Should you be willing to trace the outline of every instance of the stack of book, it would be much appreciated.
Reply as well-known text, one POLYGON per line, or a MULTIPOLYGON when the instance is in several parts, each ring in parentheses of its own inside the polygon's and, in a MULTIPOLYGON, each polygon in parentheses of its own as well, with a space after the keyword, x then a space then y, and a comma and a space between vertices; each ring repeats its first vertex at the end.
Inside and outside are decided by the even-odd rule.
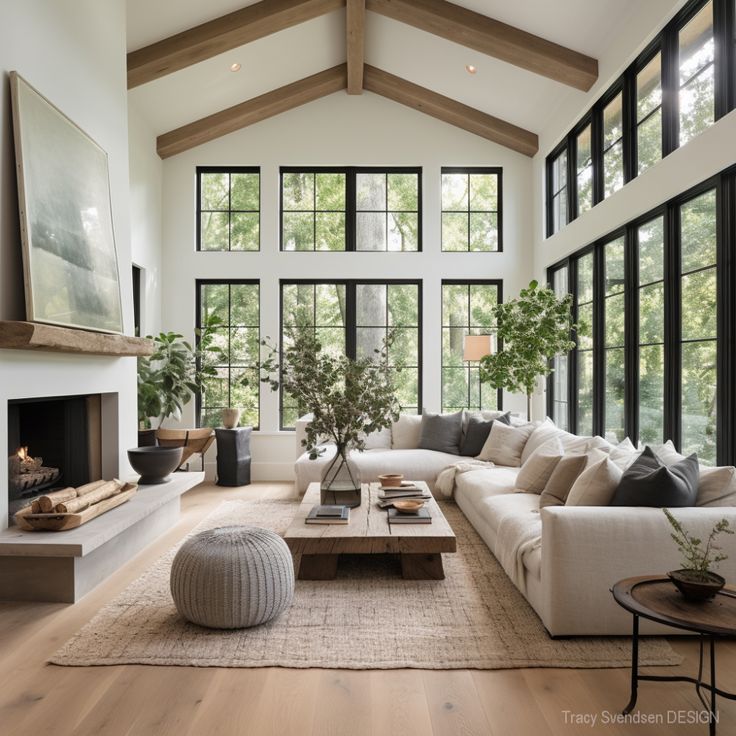
POLYGON ((423 507, 415 513, 404 513, 400 512, 395 508, 387 508, 388 517, 389 524, 428 524, 432 523, 432 519, 427 508, 423 507))
POLYGON ((395 500, 416 499, 428 501, 432 498, 431 494, 419 487, 414 483, 410 481, 403 481, 401 486, 388 487, 378 486, 378 505, 382 508, 390 508, 395 500))
POLYGON ((310 511, 304 522, 308 524, 348 524, 350 517, 350 508, 342 505, 315 505, 310 511))

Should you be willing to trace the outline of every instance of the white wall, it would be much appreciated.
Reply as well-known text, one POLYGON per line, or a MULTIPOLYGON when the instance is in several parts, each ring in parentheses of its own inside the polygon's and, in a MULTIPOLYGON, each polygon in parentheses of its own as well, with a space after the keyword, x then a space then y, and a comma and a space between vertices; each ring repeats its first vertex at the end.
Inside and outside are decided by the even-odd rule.
POLYGON ((141 268, 141 335, 156 334, 161 331, 161 303, 162 293, 161 282, 162 218, 162 185, 163 169, 162 162, 156 151, 156 136, 140 112, 131 103, 128 110, 128 123, 129 143, 131 255, 133 263, 141 268))
MULTIPOLYGON (((15 70, 89 134, 107 151, 109 158, 112 207, 121 278, 126 333, 132 331, 131 271, 128 184, 128 149, 125 50, 125 0, 111 0, 101 3, 96 0, 26 0, 22 2, 3 2, 0 29, 0 70, 3 87, 0 97, 0 319, 24 319, 20 240, 7 72, 15 70)), ((7 399, 75 393, 118 392, 120 399, 120 468, 122 476, 129 473, 125 451, 136 444, 136 400, 135 359, 118 359, 0 350, 0 450, 7 445, 7 399)), ((7 458, 4 450, 0 454, 0 528, 4 527, 7 496, 7 458)))
MULTIPOLYGON (((410 278, 423 280, 424 300, 423 404, 430 410, 439 411, 441 397, 441 282, 443 278, 502 278, 506 298, 515 295, 530 279, 532 258, 531 159, 374 95, 351 96, 337 93, 164 161, 163 328, 192 335, 195 311, 195 278, 260 278, 262 335, 279 336, 279 278, 410 278), (279 251, 279 169, 281 165, 392 165, 423 166, 423 253, 287 253, 279 251), (261 167, 261 251, 257 253, 195 253, 195 167, 199 165, 255 165, 261 167), (440 170, 442 166, 503 166, 504 252, 492 254, 442 254, 440 240, 440 170)), ((278 396, 261 387, 261 432, 253 437, 254 478, 291 478, 294 450, 293 433, 278 433, 278 396)), ((523 396, 505 396, 503 407, 525 412, 523 396)), ((186 408, 185 423, 193 422, 193 403, 186 408)))

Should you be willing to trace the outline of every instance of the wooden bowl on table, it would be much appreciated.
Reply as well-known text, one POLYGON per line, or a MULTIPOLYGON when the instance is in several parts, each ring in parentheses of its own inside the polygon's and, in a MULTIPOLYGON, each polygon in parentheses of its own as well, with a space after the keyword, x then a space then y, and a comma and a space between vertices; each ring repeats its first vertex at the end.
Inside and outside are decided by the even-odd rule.
POLYGON ((424 504, 424 500, 414 499, 406 499, 402 500, 393 501, 393 505, 400 513, 409 514, 417 514, 424 504))
POLYGON ((404 474, 392 473, 390 474, 383 474, 378 476, 378 479, 381 486, 387 488, 400 487, 404 478, 404 474))

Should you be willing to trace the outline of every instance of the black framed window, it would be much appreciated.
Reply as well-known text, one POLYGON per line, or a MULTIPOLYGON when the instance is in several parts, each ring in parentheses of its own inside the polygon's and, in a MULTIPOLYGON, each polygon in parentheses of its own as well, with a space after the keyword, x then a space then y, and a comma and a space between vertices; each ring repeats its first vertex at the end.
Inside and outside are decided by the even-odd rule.
POLYGON ((661 159, 702 132, 736 106, 736 13, 733 0, 690 0, 639 55, 546 158, 546 176, 547 235, 551 236, 563 226, 560 204, 565 200, 573 204, 566 210, 571 220, 613 193, 661 159), (560 161, 575 161, 564 183, 560 179, 560 161))
POLYGON ((282 167, 280 191, 281 203, 281 251, 421 251, 421 168, 411 167, 383 168, 362 168, 350 167, 338 168, 316 167, 306 168, 282 167))
POLYGON ((626 385, 625 362, 625 323, 626 311, 625 288, 625 240, 623 235, 603 244, 604 293, 603 298, 603 315, 604 321, 603 332, 605 389, 604 418, 604 436, 611 441, 620 442, 626 436, 624 410, 626 385))
MULTIPOLYGON (((336 356, 345 354, 353 358, 374 355, 373 350, 379 347, 389 328, 396 330, 396 339, 389 353, 389 360, 392 365, 402 364, 402 369, 395 376, 398 399, 404 413, 419 412, 421 405, 421 282, 404 280, 379 281, 371 280, 339 280, 323 281, 301 280, 281 280, 281 345, 288 344, 289 334, 293 329, 313 329, 325 351, 336 356)), ((304 410, 293 398, 281 392, 281 429, 291 429, 304 410)))
MULTIPOLYGON (((570 376, 569 366, 570 358, 568 354, 559 354, 552 360, 552 372, 549 377, 548 384, 548 389, 550 397, 550 416, 557 426, 567 431, 569 430, 569 400, 570 392, 569 388, 570 376)), ((550 285, 558 299, 570 294, 569 271, 570 267, 566 264, 551 270, 550 285)))
POLYGON ((594 254, 592 250, 576 259, 576 289, 575 293, 576 322, 583 327, 577 337, 576 362, 576 384, 577 388, 576 403, 576 429, 579 434, 593 435, 594 393, 594 339, 597 333, 594 317, 594 297, 595 293, 594 264, 594 254))
POLYGON ((197 167, 197 251, 258 251, 260 247, 260 170, 256 167, 197 167))
POLYGON ((260 289, 258 280, 202 280, 196 281, 197 312, 196 317, 197 327, 201 327, 212 314, 221 319, 213 333, 213 345, 221 349, 225 359, 216 366, 217 376, 206 380, 204 389, 197 397, 198 426, 222 426, 221 413, 223 408, 242 408, 241 424, 259 427, 259 375, 257 367, 260 353, 260 289))
POLYGON ((471 168, 443 167, 441 176, 442 218, 442 250, 449 252, 498 252, 502 250, 502 169, 497 167, 491 168, 471 168))
MULTIPOLYGON (((479 410, 486 409, 501 409, 502 393, 479 381, 479 365, 463 361, 464 339, 467 335, 494 335, 493 309, 503 300, 503 282, 499 280, 448 281, 442 281, 442 412, 451 412, 463 409, 479 410)), ((495 335, 492 339, 496 350, 495 335)))

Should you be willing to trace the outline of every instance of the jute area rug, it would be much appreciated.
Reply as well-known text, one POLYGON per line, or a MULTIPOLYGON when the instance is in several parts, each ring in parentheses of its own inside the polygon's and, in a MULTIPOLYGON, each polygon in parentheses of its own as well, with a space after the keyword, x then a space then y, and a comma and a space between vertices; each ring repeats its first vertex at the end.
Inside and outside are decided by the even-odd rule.
MULTIPOLYGON (((399 574, 398 560, 390 557, 348 557, 341 560, 336 581, 297 581, 292 608, 273 621, 256 628, 226 631, 205 629, 180 619, 169 594, 169 573, 175 547, 103 609, 50 659, 53 664, 75 666, 133 664, 238 667, 310 667, 367 669, 413 668, 436 669, 495 669, 533 667, 591 668, 625 667, 631 663, 629 638, 580 638, 552 641, 534 612, 454 503, 443 503, 443 509, 458 538, 458 553, 444 556, 446 579, 442 581, 404 581, 399 574)), ((231 501, 223 503, 192 532, 228 524, 253 524, 283 533, 296 511, 295 503, 231 501)), ((641 664, 670 665, 682 661, 665 640, 648 638, 641 645, 641 664)))

